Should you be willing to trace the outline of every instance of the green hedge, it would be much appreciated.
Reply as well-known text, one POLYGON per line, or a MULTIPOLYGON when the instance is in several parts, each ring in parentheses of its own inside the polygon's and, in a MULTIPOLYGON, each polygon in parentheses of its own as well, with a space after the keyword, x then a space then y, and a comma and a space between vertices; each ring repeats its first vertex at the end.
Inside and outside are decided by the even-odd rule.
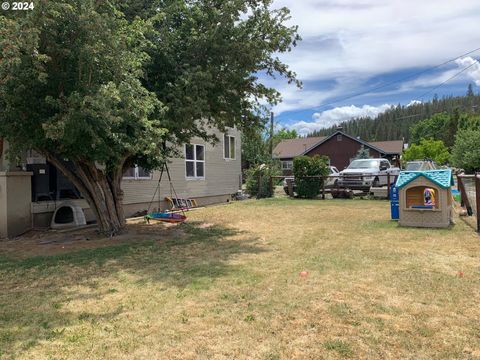
POLYGON ((270 176, 278 176, 280 172, 278 164, 274 163, 270 164, 264 164, 250 168, 245 171, 246 189, 249 194, 254 197, 261 198, 272 197, 273 193, 270 188, 270 176), (261 183, 259 185, 259 178, 261 183))
POLYGON ((303 156, 296 157, 293 162, 293 171, 295 179, 297 196, 304 198, 314 198, 318 196, 323 184, 323 179, 313 178, 307 178, 311 176, 325 176, 329 174, 328 165, 329 161, 328 157, 316 155, 315 157, 303 156))

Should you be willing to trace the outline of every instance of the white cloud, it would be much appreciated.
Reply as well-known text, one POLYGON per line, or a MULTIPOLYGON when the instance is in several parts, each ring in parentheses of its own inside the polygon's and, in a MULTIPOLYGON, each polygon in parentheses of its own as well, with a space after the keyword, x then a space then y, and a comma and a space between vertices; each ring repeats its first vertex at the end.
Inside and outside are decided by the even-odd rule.
POLYGON ((466 58, 458 59, 456 62, 460 67, 465 68, 470 67, 466 71, 468 77, 474 81, 477 86, 480 86, 480 66, 479 62, 471 57, 464 57, 466 58))
POLYGON ((422 104, 422 101, 417 100, 413 100, 409 102, 406 106, 408 107, 410 106, 422 104))
POLYGON ((374 117, 390 108, 390 104, 386 104, 379 106, 374 106, 366 105, 359 107, 353 105, 349 106, 344 106, 321 112, 315 113, 312 118, 313 122, 300 121, 288 126, 289 129, 295 129, 300 135, 305 135, 315 130, 317 130, 335 125, 341 122, 350 120, 354 118, 370 116, 370 117, 374 117))
POLYGON ((359 78, 352 79, 348 78, 339 78, 330 86, 323 88, 317 85, 315 88, 311 89, 315 85, 310 83, 306 83, 304 88, 300 89, 292 85, 286 85, 279 81, 268 81, 263 82, 268 86, 271 86, 277 89, 281 93, 283 101, 273 108, 272 110, 278 115, 285 112, 298 110, 311 109, 315 108, 330 101, 337 98, 361 85, 363 79, 359 78))
POLYGON ((455 60, 453 67, 439 73, 430 74, 421 76, 413 80, 403 83, 399 90, 400 91, 408 91, 420 87, 425 88, 434 87, 443 83, 448 82, 449 84, 465 82, 468 81, 473 80, 476 85, 480 86, 480 66, 479 61, 469 56, 455 60), (463 72, 460 72, 464 69, 468 69, 463 72))
MULTIPOLYGON (((280 56, 306 85, 303 90, 287 87, 282 82, 274 82, 274 86, 283 94, 284 102, 273 109, 278 116, 282 112, 317 108, 329 102, 370 88, 372 82, 380 84, 387 82, 382 79, 382 75, 399 71, 407 71, 402 75, 414 73, 420 69, 437 65, 447 60, 478 47, 478 24, 480 20, 480 2, 476 0, 464 0, 448 1, 426 0, 274 0, 274 7, 287 6, 291 11, 290 25, 299 25, 299 32, 303 39, 293 51, 280 56), (318 85, 324 83, 330 84, 327 88, 318 85)), ((451 63, 435 73, 427 74, 390 89, 381 95, 390 97, 388 102, 397 103, 396 97, 400 94, 404 97, 411 90, 436 86, 459 72, 461 63, 451 63)), ((480 67, 474 66, 458 77, 452 83, 473 79, 480 87, 480 67)), ((367 103, 376 104, 379 94, 371 94, 362 98, 367 103)), ((471 55, 480 55, 480 51, 471 55)))
POLYGON ((302 80, 326 79, 343 75, 373 75, 397 70, 434 65, 472 49, 478 44, 478 23, 480 19, 480 2, 473 0, 440 1, 434 0, 364 0, 360 1, 348 0, 275 0, 275 7, 286 6, 291 9, 292 17, 290 23, 299 25, 299 31, 304 40, 294 51, 281 57, 292 66, 302 80))
POLYGON ((274 107, 273 111, 278 115, 284 112, 288 111, 313 108, 317 106, 323 101, 331 96, 332 92, 326 91, 304 90, 291 87, 290 88, 286 87, 286 88, 280 90, 283 100, 281 103, 274 107))

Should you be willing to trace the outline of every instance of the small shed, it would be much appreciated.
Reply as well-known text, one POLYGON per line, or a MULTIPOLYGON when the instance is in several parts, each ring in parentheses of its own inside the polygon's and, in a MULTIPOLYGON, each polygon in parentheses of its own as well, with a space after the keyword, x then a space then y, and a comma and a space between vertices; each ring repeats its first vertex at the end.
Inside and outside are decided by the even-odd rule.
POLYGON ((401 171, 396 182, 396 186, 399 192, 399 209, 400 211, 399 224, 403 226, 444 228, 449 226, 453 221, 452 197, 451 188, 454 184, 454 181, 451 169, 444 169, 440 170, 416 171, 401 171))

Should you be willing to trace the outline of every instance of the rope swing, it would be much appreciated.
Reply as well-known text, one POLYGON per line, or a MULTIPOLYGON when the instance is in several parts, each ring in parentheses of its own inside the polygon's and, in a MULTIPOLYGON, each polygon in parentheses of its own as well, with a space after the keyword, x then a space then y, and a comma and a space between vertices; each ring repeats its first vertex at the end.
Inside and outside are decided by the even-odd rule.
MULTIPOLYGON (((167 160, 162 163, 159 180, 151 201, 150 201, 146 216, 144 217, 148 224, 152 220, 153 220, 171 223, 179 223, 184 222, 187 218, 182 207, 181 210, 182 214, 167 211, 161 212, 161 203, 160 186, 163 175, 166 172, 170 189, 170 194, 171 198, 178 198, 168 167, 167 160), (155 199, 158 192, 158 206, 156 211, 150 212, 151 207, 155 199)), ((163 146, 164 150, 167 148, 164 141, 163 146)))

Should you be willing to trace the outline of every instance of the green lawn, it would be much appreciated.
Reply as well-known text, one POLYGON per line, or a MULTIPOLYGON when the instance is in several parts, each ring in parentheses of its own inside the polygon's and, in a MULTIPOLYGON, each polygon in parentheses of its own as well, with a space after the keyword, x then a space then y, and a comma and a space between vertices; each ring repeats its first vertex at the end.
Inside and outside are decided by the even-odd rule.
POLYGON ((480 238, 460 220, 453 229, 443 230, 401 228, 389 220, 388 202, 360 200, 314 201, 275 199, 258 201, 253 200, 205 209, 189 213, 189 224, 185 224, 169 239, 139 241, 52 256, 32 257, 14 257, 0 254, 0 358, 57 359, 268 359, 401 358, 424 359, 480 358, 480 238), (308 271, 308 277, 299 277, 300 271, 308 271))

